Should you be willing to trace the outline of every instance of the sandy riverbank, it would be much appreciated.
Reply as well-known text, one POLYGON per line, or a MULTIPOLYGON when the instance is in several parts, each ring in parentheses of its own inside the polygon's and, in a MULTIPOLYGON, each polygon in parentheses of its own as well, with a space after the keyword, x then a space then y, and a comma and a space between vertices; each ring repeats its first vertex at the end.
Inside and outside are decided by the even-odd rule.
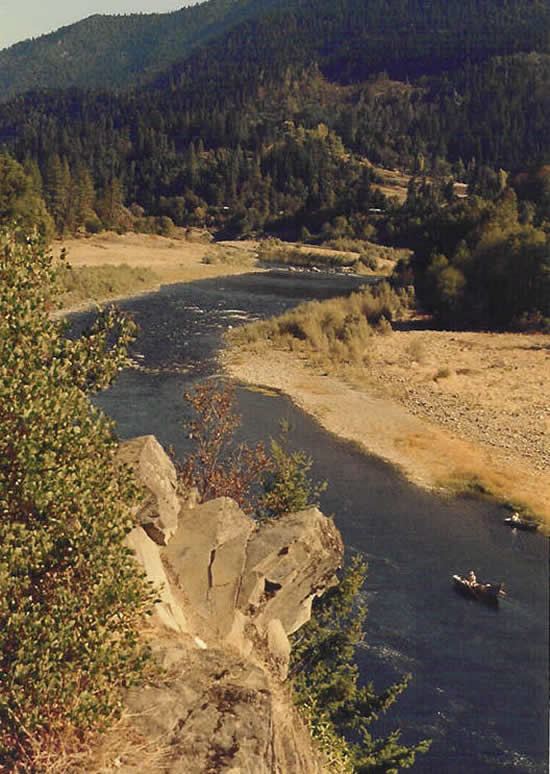
MULTIPOLYGON (((423 487, 453 492, 463 488, 484 486, 499 498, 525 506, 543 518, 550 532, 550 468, 547 457, 543 460, 537 450, 548 447, 550 436, 548 408, 550 404, 548 379, 543 378, 550 365, 550 337, 515 337, 502 339, 492 334, 457 334, 423 331, 421 339, 430 360, 441 363, 449 361, 453 369, 448 375, 448 401, 438 380, 426 379, 426 372, 433 374, 433 366, 428 362, 415 368, 405 354, 412 341, 410 333, 398 332, 379 338, 371 366, 362 377, 343 380, 293 353, 278 351, 276 355, 234 348, 226 352, 224 359, 227 370, 233 377, 242 381, 283 391, 331 432, 394 464, 412 481, 423 487), (511 341, 524 357, 523 367, 528 375, 528 385, 511 399, 506 396, 509 386, 504 379, 500 382, 493 366, 503 357, 499 347, 511 346, 511 341), (460 384, 460 360, 458 352, 463 335, 480 346, 465 347, 472 370, 475 356, 478 368, 477 379, 466 388, 460 384), (504 447, 501 433, 505 427, 508 431, 504 447), (529 435, 535 425, 542 434, 529 435), (515 412, 514 424, 510 430, 510 415, 515 412), (452 343, 458 339, 457 352, 452 351, 452 343), (385 361, 394 362, 393 372, 385 361), (451 349, 444 358, 442 354, 450 345, 451 349)), ((505 351, 513 363, 513 352, 505 351)))

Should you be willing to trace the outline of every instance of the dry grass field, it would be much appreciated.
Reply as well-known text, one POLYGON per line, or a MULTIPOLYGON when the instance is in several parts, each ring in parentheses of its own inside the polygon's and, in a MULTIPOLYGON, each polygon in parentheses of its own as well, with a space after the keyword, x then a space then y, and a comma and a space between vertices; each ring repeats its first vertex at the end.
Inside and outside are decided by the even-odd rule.
POLYGON ((110 231, 85 238, 71 239, 53 244, 53 252, 56 256, 63 248, 66 252, 68 262, 77 276, 73 290, 65 293, 62 300, 65 310, 125 295, 131 295, 153 289, 161 284, 194 280, 231 274, 261 270, 256 266, 254 243, 224 243, 212 244, 198 232, 193 238, 170 238, 154 235, 128 233, 120 235, 110 231), (123 293, 117 292, 117 286, 126 285, 123 293), (112 277, 112 293, 108 286, 112 277))

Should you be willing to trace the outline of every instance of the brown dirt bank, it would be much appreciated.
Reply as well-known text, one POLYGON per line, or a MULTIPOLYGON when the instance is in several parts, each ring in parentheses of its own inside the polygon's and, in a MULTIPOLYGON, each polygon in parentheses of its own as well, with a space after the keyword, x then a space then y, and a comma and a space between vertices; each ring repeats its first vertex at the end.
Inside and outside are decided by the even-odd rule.
POLYGON ((514 503, 541 516, 550 532, 550 336, 425 331, 396 331, 386 336, 375 336, 367 368, 348 372, 345 379, 316 366, 298 355, 280 351, 267 357, 260 347, 250 351, 232 347, 223 358, 229 374, 243 381, 282 390, 330 431, 397 465, 409 479, 424 487, 450 491, 484 488, 499 499, 514 503))

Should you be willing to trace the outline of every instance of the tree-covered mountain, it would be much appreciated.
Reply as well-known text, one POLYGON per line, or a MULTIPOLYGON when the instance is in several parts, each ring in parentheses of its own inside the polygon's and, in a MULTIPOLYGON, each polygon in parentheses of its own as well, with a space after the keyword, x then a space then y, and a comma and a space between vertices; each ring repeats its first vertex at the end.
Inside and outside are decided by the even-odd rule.
POLYGON ((41 88, 121 88, 143 84, 174 64, 171 80, 180 80, 196 70, 196 60, 184 63, 191 52, 202 46, 202 58, 210 62, 210 76, 229 61, 288 61, 292 63, 317 61, 329 79, 353 83, 383 69, 395 78, 414 78, 485 60, 491 56, 533 51, 550 52, 550 9, 545 0, 438 0, 428 3, 415 0, 221 0, 212 0, 168 14, 113 16, 94 16, 37 39, 22 42, 0 52, 0 89, 4 99, 27 90, 41 88))
POLYGON ((50 88, 124 88, 146 82, 176 61, 186 56, 195 48, 206 43, 252 15, 261 13, 276 0, 209 0, 204 3, 163 14, 93 15, 77 23, 63 27, 52 33, 18 43, 0 52, 0 99, 5 100, 27 90, 50 88))
MULTIPOLYGON (((285 0, 266 5, 236 1, 230 11, 239 22, 170 66, 147 83, 131 89, 63 89, 27 92, 0 106, 0 148, 22 164, 37 196, 42 196, 59 233, 108 228, 168 231, 175 226, 205 226, 223 234, 271 233, 293 238, 314 234, 319 239, 373 237, 405 245, 438 209, 453 203, 455 179, 469 185, 470 193, 495 200, 513 180, 519 199, 516 220, 546 232, 550 230, 546 171, 550 162, 550 6, 537 0, 434 0, 429 4, 407 0, 285 0), (373 164, 414 175, 404 209, 382 197, 373 164)), ((222 7, 228 0, 213 0, 200 8, 222 7)))

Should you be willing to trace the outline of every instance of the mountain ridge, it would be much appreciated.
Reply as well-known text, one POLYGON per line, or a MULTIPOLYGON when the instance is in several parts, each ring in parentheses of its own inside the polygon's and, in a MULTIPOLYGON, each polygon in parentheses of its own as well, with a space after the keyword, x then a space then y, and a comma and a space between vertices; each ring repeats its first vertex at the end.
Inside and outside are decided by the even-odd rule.
POLYGON ((115 15, 93 14, 73 24, 66 25, 50 33, 20 42, 0 51, 0 86, 3 102, 27 90, 58 88, 126 88, 142 84, 173 62, 263 7, 271 5, 274 0, 207 0, 209 1, 163 14, 119 14, 115 15))
POLYGON ((186 68, 187 58, 202 47, 202 56, 222 61, 228 56, 246 59, 255 46, 265 45, 268 39, 294 59, 298 54, 318 59, 329 77, 349 83, 385 69, 394 77, 403 78, 436 73, 493 56, 535 51, 550 52, 550 8, 541 0, 488 0, 482 4, 477 0, 436 2, 427 6, 418 2, 372 0, 367 4, 353 0, 245 0, 211 0, 166 14, 94 15, 39 38, 19 43, 0 52, 0 87, 4 101, 26 90, 74 87, 120 89, 146 85, 157 78, 169 79, 186 68))

